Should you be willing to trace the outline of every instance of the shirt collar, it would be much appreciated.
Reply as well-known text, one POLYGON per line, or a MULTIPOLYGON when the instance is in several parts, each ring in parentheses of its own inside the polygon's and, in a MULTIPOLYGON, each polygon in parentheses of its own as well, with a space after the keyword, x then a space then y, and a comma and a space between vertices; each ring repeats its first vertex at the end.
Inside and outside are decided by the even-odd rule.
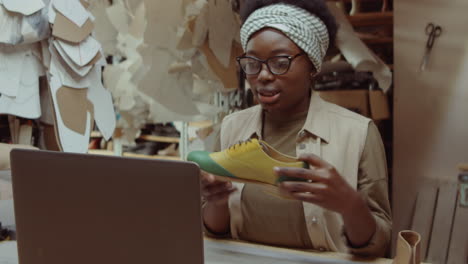
MULTIPOLYGON (((315 136, 320 137, 324 141, 328 143, 330 139, 330 121, 328 117, 327 112, 325 109, 325 103, 322 99, 317 92, 312 92, 309 108, 305 124, 304 123, 303 129, 315 136)), ((262 110, 260 105, 258 105, 253 107, 252 112, 253 113, 250 122, 246 122, 245 133, 251 137, 256 137, 261 139, 262 123, 262 110)))
POLYGON ((249 120, 245 123, 246 127, 244 129, 245 133, 247 134, 249 138, 255 137, 261 139, 262 125, 262 110, 260 105, 257 105, 252 107, 252 114, 250 120, 249 120))
POLYGON ((318 93, 313 91, 312 94, 309 107, 309 111, 303 129, 316 136, 321 138, 324 141, 328 143, 330 139, 330 119, 328 115, 328 111, 326 111, 326 102, 320 97, 318 93))

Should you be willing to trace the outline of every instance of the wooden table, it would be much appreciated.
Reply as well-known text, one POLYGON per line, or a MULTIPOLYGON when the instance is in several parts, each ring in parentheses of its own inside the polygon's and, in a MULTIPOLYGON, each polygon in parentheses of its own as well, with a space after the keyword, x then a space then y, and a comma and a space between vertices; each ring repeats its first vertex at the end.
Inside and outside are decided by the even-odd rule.
MULTIPOLYGON (((331 252, 319 252, 295 250, 268 246, 229 240, 223 240, 204 238, 204 244, 205 264, 236 264, 240 263, 259 264, 315 264, 336 263, 341 264, 364 263, 391 264, 393 260, 387 259, 368 259, 358 258, 351 255, 331 252)), ((0 171, 0 221, 8 225, 14 224, 13 206, 10 174, 6 171, 0 171)), ((4 244, 0 242, 0 251, 5 250, 10 251, 9 261, 3 263, 0 255, 0 263, 17 264, 11 256, 16 256, 16 242, 4 244)))
MULTIPOLYGON (((240 263, 259 264, 350 264, 367 263, 390 264, 393 262, 387 259, 358 259, 348 255, 336 253, 326 253, 306 252, 265 246, 232 241, 216 240, 205 238, 204 242, 205 246, 204 255, 205 253, 205 264, 236 264, 240 263)), ((7 242, 0 242, 0 263, 5 264, 18 264, 16 240, 7 242)))
POLYGON ((204 242, 205 252, 205 264, 235 264, 239 263, 260 264, 324 264, 328 263, 341 264, 366 263, 387 264, 391 264, 393 260, 377 258, 368 259, 360 258, 347 254, 332 252, 319 252, 295 250, 236 241, 205 238, 204 242))
MULTIPOLYGON (((240 263, 259 264, 351 264, 366 263, 387 264, 391 264, 393 260, 387 259, 363 259, 344 254, 328 252, 326 253, 308 252, 258 245, 232 241, 216 240, 205 238, 205 248, 204 252, 205 256, 205 264, 236 264, 240 263)), ((7 242, 0 242, 0 263, 5 264, 18 264, 17 255, 16 241, 9 241, 7 242)))

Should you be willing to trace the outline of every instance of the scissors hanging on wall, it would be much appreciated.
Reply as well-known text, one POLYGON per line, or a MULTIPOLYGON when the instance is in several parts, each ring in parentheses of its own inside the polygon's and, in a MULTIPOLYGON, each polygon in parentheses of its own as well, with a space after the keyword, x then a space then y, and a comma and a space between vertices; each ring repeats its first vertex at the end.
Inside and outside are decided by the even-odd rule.
POLYGON ((425 32, 427 36, 428 34, 428 39, 426 43, 425 53, 420 66, 420 71, 425 71, 427 65, 429 60, 429 57, 431 53, 435 41, 442 33, 442 28, 438 25, 432 23, 428 23, 425 29, 425 32))

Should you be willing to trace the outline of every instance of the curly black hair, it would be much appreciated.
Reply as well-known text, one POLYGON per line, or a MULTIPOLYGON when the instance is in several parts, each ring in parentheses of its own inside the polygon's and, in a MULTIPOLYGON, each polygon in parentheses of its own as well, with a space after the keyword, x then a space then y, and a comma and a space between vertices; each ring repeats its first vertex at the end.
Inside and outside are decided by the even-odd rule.
POLYGON ((240 14, 242 22, 245 22, 250 15, 255 11, 260 8, 274 4, 282 3, 292 5, 306 10, 319 18, 323 21, 327 28, 328 33, 331 46, 335 44, 336 35, 338 27, 335 19, 328 9, 324 0, 244 0, 241 6, 240 10, 240 14))

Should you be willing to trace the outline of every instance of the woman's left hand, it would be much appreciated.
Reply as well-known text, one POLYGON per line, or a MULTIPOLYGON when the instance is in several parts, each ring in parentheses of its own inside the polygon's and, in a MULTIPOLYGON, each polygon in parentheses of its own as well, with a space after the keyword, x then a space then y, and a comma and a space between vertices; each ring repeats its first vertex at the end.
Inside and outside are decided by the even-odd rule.
POLYGON ((357 191, 353 189, 350 185, 337 171, 334 167, 316 155, 308 154, 300 157, 299 159, 310 164, 310 169, 300 168, 275 168, 275 174, 290 177, 302 178, 309 180, 308 182, 292 181, 280 183, 280 191, 290 197, 303 201, 315 204, 329 210, 334 211, 343 215, 352 210, 353 206, 360 197, 357 191))

